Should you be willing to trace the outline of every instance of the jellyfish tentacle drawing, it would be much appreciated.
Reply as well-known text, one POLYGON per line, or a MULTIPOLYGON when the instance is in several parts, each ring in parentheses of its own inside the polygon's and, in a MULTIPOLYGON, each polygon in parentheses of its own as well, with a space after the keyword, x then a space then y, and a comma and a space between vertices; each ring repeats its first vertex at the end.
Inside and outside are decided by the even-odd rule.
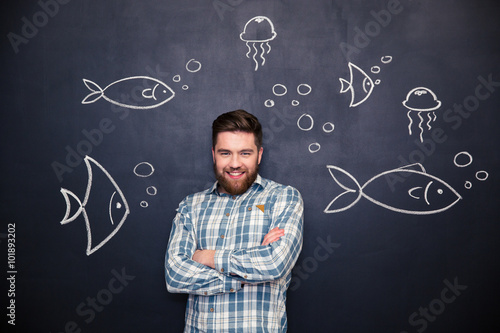
POLYGON ((422 116, 423 112, 427 113, 427 121, 426 123, 428 131, 432 129, 431 123, 435 121, 437 117, 434 111, 436 111, 441 105, 441 101, 438 100, 436 94, 428 88, 422 87, 418 87, 413 89, 407 94, 406 99, 402 103, 408 110, 407 115, 409 122, 408 128, 409 132, 409 135, 412 135, 412 127, 413 121, 411 117, 412 113, 416 112, 419 119, 418 128, 420 129, 420 133, 419 137, 421 142, 423 142, 423 138, 424 126, 423 128, 424 119, 422 116))
POLYGON ((265 54, 269 54, 271 47, 268 43, 275 38, 277 34, 274 29, 274 26, 270 19, 264 16, 256 16, 248 21, 245 25, 243 31, 240 35, 240 39, 245 42, 248 49, 245 57, 249 58, 253 48, 252 58, 255 64, 255 71, 257 71, 259 67, 259 63, 256 58, 259 52, 257 48, 256 44, 260 44, 259 46, 261 51, 259 57, 262 59, 261 66, 265 65, 265 54), (267 51, 265 50, 264 43, 268 47, 267 51))

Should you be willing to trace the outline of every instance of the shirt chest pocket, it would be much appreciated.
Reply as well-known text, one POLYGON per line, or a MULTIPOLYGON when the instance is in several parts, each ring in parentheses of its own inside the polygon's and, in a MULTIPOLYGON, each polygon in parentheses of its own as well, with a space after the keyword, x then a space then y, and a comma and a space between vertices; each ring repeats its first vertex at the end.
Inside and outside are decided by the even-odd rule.
POLYGON ((244 248, 252 247, 261 245, 265 235, 270 231, 271 223, 270 215, 268 211, 266 211, 267 206, 263 204, 261 205, 256 205, 240 207, 238 220, 236 224, 238 226, 234 229, 235 233, 235 238, 236 244, 241 244, 243 249, 244 248))

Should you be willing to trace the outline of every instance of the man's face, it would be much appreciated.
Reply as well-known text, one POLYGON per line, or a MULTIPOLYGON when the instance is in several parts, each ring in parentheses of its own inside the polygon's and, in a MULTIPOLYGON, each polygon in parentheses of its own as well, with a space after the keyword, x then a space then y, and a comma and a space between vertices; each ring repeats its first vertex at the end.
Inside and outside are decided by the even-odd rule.
POLYGON ((233 195, 237 195, 245 193, 255 180, 257 176, 259 166, 264 148, 257 149, 255 142, 255 137, 253 133, 239 132, 222 132, 218 134, 216 145, 212 150, 214 165, 214 171, 220 186, 219 191, 223 193, 228 193, 233 195))

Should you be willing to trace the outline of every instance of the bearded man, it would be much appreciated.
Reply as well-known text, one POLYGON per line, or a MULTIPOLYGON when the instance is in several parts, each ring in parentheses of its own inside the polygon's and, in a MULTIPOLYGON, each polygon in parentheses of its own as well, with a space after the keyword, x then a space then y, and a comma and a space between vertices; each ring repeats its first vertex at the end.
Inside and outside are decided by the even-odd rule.
POLYGON ((173 222, 165 258, 165 276, 168 292, 189 294, 185 315, 185 332, 287 332, 286 302, 286 292, 291 280, 291 272, 302 249, 303 203, 300 193, 294 188, 261 177, 258 172, 263 153, 262 140, 262 127, 257 118, 243 109, 221 114, 212 124, 212 152, 216 181, 212 187, 204 191, 187 196, 180 204, 173 222))

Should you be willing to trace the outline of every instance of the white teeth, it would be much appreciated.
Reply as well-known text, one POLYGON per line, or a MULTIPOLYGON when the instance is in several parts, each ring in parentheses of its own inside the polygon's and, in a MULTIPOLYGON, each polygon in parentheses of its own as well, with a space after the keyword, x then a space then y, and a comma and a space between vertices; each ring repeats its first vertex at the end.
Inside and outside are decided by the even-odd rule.
POLYGON ((233 176, 237 176, 243 174, 242 172, 230 172, 229 174, 233 176))

